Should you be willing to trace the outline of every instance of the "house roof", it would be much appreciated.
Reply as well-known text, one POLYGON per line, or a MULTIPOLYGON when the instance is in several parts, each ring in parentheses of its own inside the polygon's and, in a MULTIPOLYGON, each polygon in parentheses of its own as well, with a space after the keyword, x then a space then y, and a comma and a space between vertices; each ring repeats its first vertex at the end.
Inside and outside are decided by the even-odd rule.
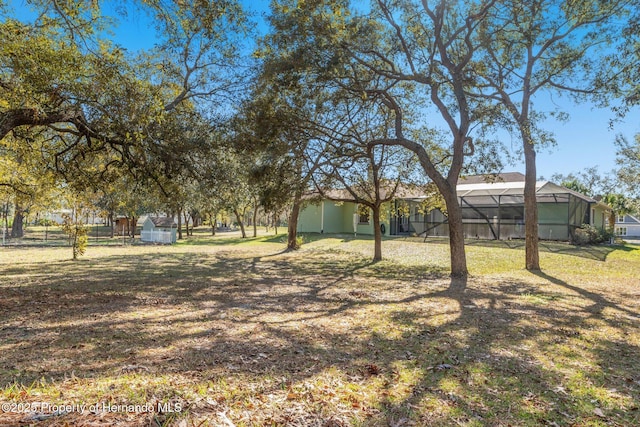
POLYGON ((489 183, 512 182, 525 182, 525 175, 519 172, 505 172, 507 173, 489 174, 477 175, 463 176, 458 180, 458 185, 473 184, 489 183))
MULTIPOLYGON (((512 196, 512 203, 518 203, 516 196, 524 195, 525 176, 517 171, 506 173, 461 177, 456 188, 458 197, 485 197, 488 203, 497 203, 497 196, 512 196)), ((587 202, 596 204, 607 209, 611 209, 607 205, 586 195, 548 181, 536 181, 536 193, 539 197, 544 196, 555 201, 562 195, 571 195, 587 202)), ((396 194, 397 198, 420 201, 426 199, 425 188, 418 186, 401 185, 396 194)), ((345 189, 336 189, 324 192, 327 199, 352 200, 351 196, 345 189)), ((318 196, 318 192, 313 195, 318 196)))
MULTIPOLYGON (((524 194, 525 176, 518 172, 509 172, 509 173, 486 175, 476 175, 460 179, 457 188, 458 197, 487 196, 515 196, 524 194)), ((568 194, 590 203, 595 203, 603 207, 610 208, 600 201, 578 192, 549 181, 536 181, 536 193, 539 195, 545 195, 552 196, 564 194, 568 194)))
MULTIPOLYGON (((310 199, 317 198, 323 198, 331 200, 340 201, 354 202, 355 200, 351 193, 346 189, 328 189, 321 193, 316 190, 306 195, 306 198, 310 199)), ((411 184, 400 184, 396 190, 395 194, 395 198, 406 199, 415 199, 424 198, 426 193, 428 190, 423 186, 411 184)), ((387 197, 388 193, 392 189, 383 187, 380 190, 380 195, 383 199, 387 197)))
POLYGON ((174 218, 168 217, 155 217, 149 216, 148 218, 153 222, 154 226, 161 228, 177 228, 177 224, 175 222, 174 218))
MULTIPOLYGON (((457 191, 459 197, 465 197, 486 195, 487 196, 512 195, 522 195, 524 192, 524 181, 518 181, 514 182, 490 182, 471 184, 458 184, 457 191)), ((587 202, 596 203, 596 200, 583 194, 548 181, 536 181, 536 193, 540 195, 565 194, 570 194, 587 202)))
POLYGON ((626 215, 616 215, 616 224, 624 224, 622 225, 636 224, 640 223, 640 220, 633 215, 629 214, 624 214, 626 215), (622 222, 617 221, 617 220, 619 216, 623 216, 624 221, 622 222), (631 221, 627 221, 627 217, 631 219, 631 221))

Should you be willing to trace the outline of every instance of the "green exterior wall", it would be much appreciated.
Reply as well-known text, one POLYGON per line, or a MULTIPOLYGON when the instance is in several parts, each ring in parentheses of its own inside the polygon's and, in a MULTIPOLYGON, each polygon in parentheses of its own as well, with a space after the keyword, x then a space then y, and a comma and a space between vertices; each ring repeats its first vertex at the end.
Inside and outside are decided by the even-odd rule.
POLYGON ((324 233, 345 233, 344 220, 345 212, 348 208, 347 203, 332 202, 327 200, 328 201, 324 201, 324 233))
MULTIPOLYGON (((352 202, 336 202, 325 200, 324 202, 312 203, 308 204, 302 208, 299 216, 297 232, 320 233, 321 230, 322 203, 324 203, 324 233, 354 233, 353 224, 354 216, 357 212, 357 204, 352 202)), ((370 220, 368 224, 357 224, 356 233, 366 235, 373 235, 373 220, 370 216, 370 220)), ((387 236, 389 233, 389 216, 387 211, 383 208, 381 215, 381 223, 385 224, 387 236)))
POLYGON ((298 232, 314 232, 319 233, 321 230, 321 204, 307 204, 303 206, 299 214, 297 229, 298 232))
POLYGON ((353 215, 356 211, 356 204, 348 202, 344 202, 342 205, 341 229, 338 233, 354 233, 353 226, 353 215))
POLYGON ((327 233, 353 233, 353 214, 355 210, 355 204, 348 202, 335 202, 326 200, 322 202, 312 203, 303 206, 299 215, 297 231, 299 232, 318 233, 322 232, 327 233), (323 204, 324 206, 324 224, 322 218, 323 204))
MULTIPOLYGON (((539 238, 547 240, 570 240, 570 223, 568 225, 569 205, 566 201, 557 203, 538 203, 539 229, 539 238)), ((353 217, 357 212, 357 204, 350 202, 336 202, 324 200, 324 233, 347 234, 353 233, 353 217)), ((308 204, 301 209, 298 225, 298 232, 321 233, 321 227, 322 201, 314 204, 308 204)), ((500 238, 524 238, 524 222, 513 225, 513 220, 505 221, 501 224, 500 238), (511 230, 515 226, 516 230, 511 230)), ((592 204, 590 207, 592 216, 591 223, 598 228, 607 228, 607 210, 603 207, 592 204)), ((419 215, 418 221, 415 220, 415 202, 408 202, 410 207, 411 230, 408 232, 418 234, 424 231, 423 214, 419 215)), ((385 205, 381 212, 381 224, 385 225, 386 231, 385 235, 390 235, 391 231, 389 205, 385 205)), ((373 220, 370 216, 369 224, 357 224, 357 233, 364 235, 373 235, 373 220)), ((480 235, 479 230, 466 230, 474 226, 487 228, 486 224, 481 222, 477 224, 469 222, 465 227, 466 234, 470 236, 480 235)), ((447 235, 446 225, 430 231, 430 235, 447 235)), ((441 220, 442 213, 436 212, 439 216, 437 220, 441 220)), ((482 236, 487 235, 483 238, 492 238, 485 232, 482 236)), ((498 223, 493 222, 495 229, 498 223)))
POLYGON ((609 211, 603 207, 598 205, 594 205, 596 206, 592 206, 592 212, 593 216, 592 221, 592 225, 597 228, 603 230, 608 227, 608 219, 609 211))

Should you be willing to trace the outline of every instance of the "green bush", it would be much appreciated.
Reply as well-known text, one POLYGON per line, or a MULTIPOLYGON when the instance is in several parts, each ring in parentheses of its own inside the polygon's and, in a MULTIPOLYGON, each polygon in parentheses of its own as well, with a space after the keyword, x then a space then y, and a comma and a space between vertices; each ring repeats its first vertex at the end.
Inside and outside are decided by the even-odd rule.
POLYGON ((577 245, 583 245, 596 244, 608 241, 614 236, 612 233, 606 230, 602 230, 598 228, 588 224, 583 224, 581 227, 576 229, 573 234, 571 243, 577 245))
POLYGON ((67 215, 63 215, 64 222, 62 226, 64 232, 68 235, 70 244, 73 250, 73 260, 77 260, 78 256, 84 255, 88 242, 88 230, 85 225, 76 221, 73 221, 71 217, 67 215))

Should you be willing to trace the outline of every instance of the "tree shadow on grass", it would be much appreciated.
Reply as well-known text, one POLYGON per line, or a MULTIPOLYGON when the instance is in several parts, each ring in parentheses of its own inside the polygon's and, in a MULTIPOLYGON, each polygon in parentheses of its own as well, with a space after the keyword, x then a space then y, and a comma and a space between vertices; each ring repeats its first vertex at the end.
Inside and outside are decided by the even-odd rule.
MULTIPOLYGON (((640 421, 637 404, 640 393, 637 370, 632 354, 638 351, 638 320, 619 320, 619 314, 639 314, 604 300, 602 296, 592 292, 583 292, 584 306, 576 311, 553 304, 530 303, 527 296, 540 291, 538 286, 515 283, 499 283, 494 287, 480 292, 474 285, 467 287, 464 281, 452 281, 449 288, 428 297, 447 296, 459 303, 459 316, 439 326, 424 328, 424 317, 404 312, 395 319, 411 332, 403 335, 402 339, 375 345, 384 348, 390 346, 407 350, 403 363, 418 381, 401 397, 397 391, 398 383, 391 380, 380 404, 382 410, 379 417, 391 425, 417 424, 423 425, 580 425, 604 418, 621 425, 640 421), (591 333, 595 328, 590 301, 618 312, 609 318, 602 318, 600 323, 613 333, 591 333), (631 343, 623 337, 633 336, 631 343)), ((384 366, 381 371, 392 371, 396 377, 399 357, 384 366)))
POLYGON ((256 237, 249 236, 245 238, 240 237, 219 235, 213 236, 190 236, 177 242, 177 246, 216 246, 237 245, 255 243, 286 243, 286 234, 279 234, 270 236, 260 235, 256 237))
MULTIPOLYGON (((334 425, 450 425, 455 423, 474 425, 580 425, 599 421, 598 408, 608 420, 629 425, 638 420, 631 407, 640 397, 637 382, 638 324, 636 307, 623 307, 597 291, 579 287, 540 273, 541 283, 446 278, 446 271, 418 272, 390 262, 381 269, 367 259, 319 254, 266 253, 260 256, 229 252, 208 253, 153 253, 140 256, 110 256, 87 262, 30 266, 40 274, 38 281, 3 286, 0 369, 2 386, 12 383, 26 385, 45 376, 53 387, 64 388, 72 376, 88 380, 86 386, 105 380, 109 394, 124 400, 118 380, 153 383, 152 378, 176 374, 179 385, 166 388, 156 385, 143 393, 190 401, 192 417, 216 421, 222 412, 237 424, 314 425, 333 420, 334 425), (211 408, 178 388, 206 388, 206 397, 217 403, 211 408), (545 289, 546 281, 571 292, 564 293, 545 289)), ((7 276, 29 273, 29 265, 3 269, 7 276)))
POLYGON ((603 318, 603 310, 608 308, 625 314, 629 316, 638 317, 639 313, 633 311, 619 306, 619 305, 611 301, 605 296, 599 293, 593 292, 576 285, 572 285, 562 280, 552 276, 542 271, 532 271, 531 273, 536 276, 581 295, 586 300, 591 302, 584 310, 588 312, 593 316, 600 318, 603 318))
MULTIPOLYGON (((600 261, 605 261, 610 254, 617 251, 630 252, 639 249, 628 245, 611 245, 607 244, 578 246, 563 242, 540 241, 539 248, 541 253, 548 253, 568 255, 573 256, 600 261)), ((493 248, 502 248, 509 249, 524 250, 526 243, 522 240, 466 240, 465 244, 469 246, 477 246, 493 248)))

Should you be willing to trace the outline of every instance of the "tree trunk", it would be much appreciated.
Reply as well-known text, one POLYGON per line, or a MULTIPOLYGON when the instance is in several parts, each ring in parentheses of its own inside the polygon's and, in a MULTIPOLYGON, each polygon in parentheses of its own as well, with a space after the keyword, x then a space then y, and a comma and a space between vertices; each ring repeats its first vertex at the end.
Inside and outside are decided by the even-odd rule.
POLYGON ((24 235, 24 230, 23 226, 24 220, 24 210, 20 204, 16 203, 14 216, 11 233, 11 238, 22 238, 24 235))
POLYGON ((287 249, 294 250, 299 248, 297 241, 297 227, 298 219, 301 207, 301 201, 300 197, 296 196, 293 203, 291 212, 289 217, 288 226, 288 238, 287 249))
POLYGON ((450 255, 451 277, 464 277, 468 275, 464 237, 464 227, 462 219, 462 211, 458 201, 456 191, 452 193, 442 195, 445 200, 448 218, 449 232, 450 255))
POLYGON ((244 224, 243 219, 240 213, 237 209, 234 209, 234 213, 238 222, 239 226, 241 230, 241 234, 242 238, 247 238, 244 224))
POLYGON ((525 133, 522 138, 525 157, 525 182, 524 193, 525 237, 525 253, 526 269, 534 271, 540 270, 538 241, 539 237, 538 230, 538 214, 536 194, 536 154, 532 139, 525 133))
POLYGON ((612 233, 616 232, 615 231, 616 214, 612 209, 611 211, 608 218, 609 226, 609 231, 612 233))
POLYGON ((3 224, 5 234, 9 236, 8 221, 9 204, 8 202, 3 205, 3 214, 4 226, 3 224))
POLYGON ((180 208, 177 212, 178 222, 178 227, 177 225, 178 233, 178 239, 183 239, 182 230, 182 212, 180 208))
POLYGON ((276 218, 277 214, 275 213, 274 212, 273 219, 273 224, 275 235, 279 234, 278 233, 278 231, 277 216, 276 218))
POLYGON ((445 179, 437 170, 429 158, 424 147, 412 142, 404 141, 401 145, 409 149, 415 153, 424 171, 436 185, 445 202, 447 213, 449 229, 450 258, 451 272, 451 277, 466 277, 468 273, 466 259, 464 236, 464 226, 462 220, 462 211, 458 199, 456 189, 457 181, 461 170, 464 157, 462 153, 464 145, 457 141, 454 144, 454 151, 458 150, 460 154, 453 156, 453 163, 449 171, 449 175, 454 179, 445 179))
POLYGON ((253 236, 254 238, 257 237, 257 215, 258 211, 257 202, 254 206, 253 215, 252 222, 253 220, 253 236))
POLYGON ((183 214, 187 237, 191 235, 190 233, 189 226, 189 213, 186 211, 184 211, 183 214))
POLYGON ((374 231, 374 254, 373 261, 382 261, 382 235, 380 225, 380 205, 375 204, 372 208, 373 223, 374 231))
POLYGON ((110 238, 112 238, 113 240, 115 233, 115 226, 113 218, 113 212, 109 212, 108 219, 110 226, 110 238))
POLYGON ((132 215, 131 224, 131 232, 130 236, 133 238, 135 238, 137 222, 137 217, 133 216, 132 215))
POLYGON ((78 257, 77 243, 78 235, 78 227, 77 222, 76 220, 75 231, 73 232, 72 241, 72 258, 75 262, 76 261, 78 257))
POLYGON ((217 213, 214 213, 210 214, 210 222, 212 230, 212 236, 215 236, 216 234, 216 227, 217 217, 217 213))

